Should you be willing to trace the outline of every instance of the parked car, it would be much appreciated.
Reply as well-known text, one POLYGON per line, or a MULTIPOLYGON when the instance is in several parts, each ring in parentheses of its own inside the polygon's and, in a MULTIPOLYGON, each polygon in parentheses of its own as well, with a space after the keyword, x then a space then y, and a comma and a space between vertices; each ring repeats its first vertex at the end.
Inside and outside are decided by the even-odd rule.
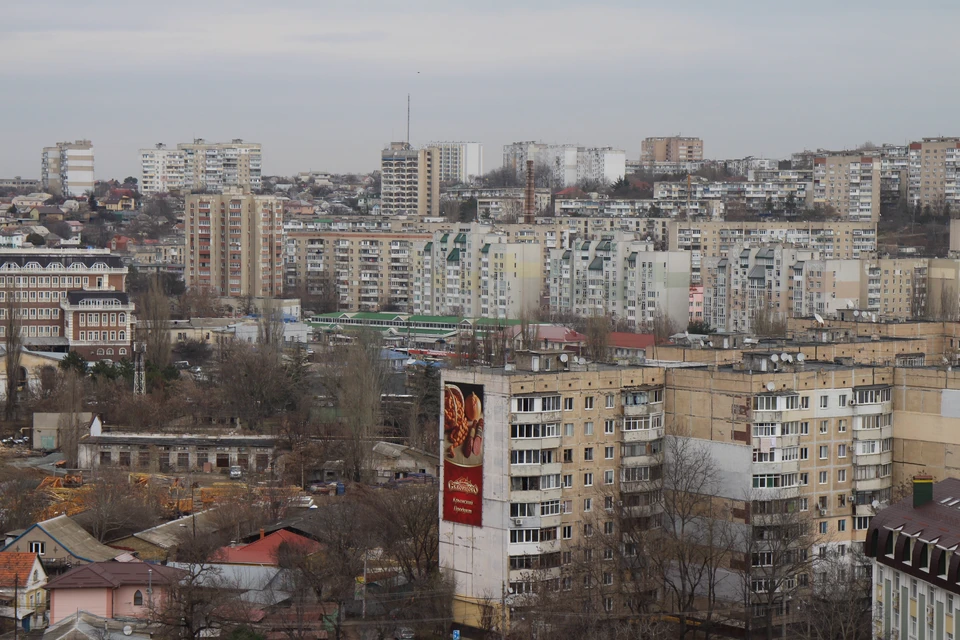
POLYGON ((231 466, 229 470, 229 477, 232 479, 238 479, 242 478, 242 468, 239 466, 231 466))

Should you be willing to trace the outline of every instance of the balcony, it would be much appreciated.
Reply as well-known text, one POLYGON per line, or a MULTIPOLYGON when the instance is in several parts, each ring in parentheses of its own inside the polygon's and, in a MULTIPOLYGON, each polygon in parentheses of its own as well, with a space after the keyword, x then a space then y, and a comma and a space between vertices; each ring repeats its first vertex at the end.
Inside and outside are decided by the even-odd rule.
POLYGON ((623 405, 623 417, 641 417, 663 412, 663 402, 657 402, 640 405, 623 405))
POLYGON ((858 492, 863 492, 876 491, 893 487, 892 486, 893 480, 892 476, 860 480, 854 480, 852 484, 853 491, 858 492))
POLYGON ((852 413, 854 416, 875 415, 879 414, 892 413, 892 401, 885 401, 883 402, 860 404, 852 404, 852 413))
POLYGON ((658 428, 630 430, 629 431, 621 429, 622 441, 626 443, 635 442, 648 442, 658 440, 663 438, 663 427, 658 428))
POLYGON ((540 438, 519 438, 510 440, 510 450, 536 449, 546 450, 560 448, 561 438, 559 435, 540 438))

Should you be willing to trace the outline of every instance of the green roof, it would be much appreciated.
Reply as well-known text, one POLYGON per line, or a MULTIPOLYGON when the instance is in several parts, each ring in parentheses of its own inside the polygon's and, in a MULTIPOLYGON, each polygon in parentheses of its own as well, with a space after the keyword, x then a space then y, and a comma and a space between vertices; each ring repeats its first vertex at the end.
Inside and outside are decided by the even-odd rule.
POLYGON ((588 268, 588 270, 603 270, 603 262, 604 262, 602 257, 596 257, 591 263, 588 268))
POLYGON ((432 242, 427 242, 424 247, 424 252, 432 250, 433 243, 432 242))
POLYGON ((454 240, 454 243, 458 243, 465 244, 466 242, 466 234, 464 233, 458 233, 454 240))
POLYGON ((409 317, 408 321, 415 324, 418 323, 426 323, 428 322, 435 323, 458 324, 463 318, 456 316, 440 316, 418 315, 414 315, 409 317))
POLYGON ((481 253, 485 254, 489 252, 490 246, 489 242, 481 248, 481 253))
POLYGON ((507 326, 514 326, 519 325, 523 322, 518 319, 479 318, 475 320, 475 326, 481 326, 490 325, 494 327, 498 325, 507 326))
POLYGON ((440 240, 441 243, 446 243, 448 238, 449 234, 445 233, 446 234, 443 234, 440 240))
POLYGON ((460 258, 460 248, 456 248, 451 251, 447 257, 447 261, 451 261, 458 262, 460 258))

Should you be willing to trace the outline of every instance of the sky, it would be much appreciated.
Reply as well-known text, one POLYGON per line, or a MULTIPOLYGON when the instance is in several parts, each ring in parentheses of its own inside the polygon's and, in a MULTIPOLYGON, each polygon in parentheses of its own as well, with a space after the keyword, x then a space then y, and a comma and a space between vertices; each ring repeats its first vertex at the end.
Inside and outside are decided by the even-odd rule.
POLYGON ((707 158, 783 157, 802 149, 854 147, 866 141, 899 143, 927 136, 960 134, 956 105, 960 103, 956 34, 960 5, 952 0, 909 3, 887 1, 727 2, 564 1, 352 0, 337 3, 314 0, 138 0, 35 0, 5 5, 0 36, 0 176, 39 177, 41 148, 63 140, 92 139, 98 179, 139 175, 138 150, 158 142, 225 141, 236 138, 262 143, 265 175, 288 175, 298 171, 365 172, 379 168, 379 152, 387 142, 405 138, 407 93, 411 94, 411 143, 454 140, 483 142, 485 171, 501 165, 503 144, 524 140, 622 148, 635 160, 645 136, 684 134, 702 137, 707 158))

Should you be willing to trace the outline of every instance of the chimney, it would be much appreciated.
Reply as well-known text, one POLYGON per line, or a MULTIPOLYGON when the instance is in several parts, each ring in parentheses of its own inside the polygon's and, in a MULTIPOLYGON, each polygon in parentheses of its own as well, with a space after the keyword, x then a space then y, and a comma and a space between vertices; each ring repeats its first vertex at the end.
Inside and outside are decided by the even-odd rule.
POLYGON ((261 540, 264 539, 265 535, 265 531, 264 528, 260 528, 259 531, 259 537, 261 540))
POLYGON ((536 213, 535 200, 534 169, 534 160, 527 160, 526 165, 526 181, 524 207, 524 224, 535 224, 535 211, 536 213))
POLYGON ((913 507, 918 508, 932 501, 933 499, 933 479, 931 475, 922 474, 914 476, 913 481, 913 507))

